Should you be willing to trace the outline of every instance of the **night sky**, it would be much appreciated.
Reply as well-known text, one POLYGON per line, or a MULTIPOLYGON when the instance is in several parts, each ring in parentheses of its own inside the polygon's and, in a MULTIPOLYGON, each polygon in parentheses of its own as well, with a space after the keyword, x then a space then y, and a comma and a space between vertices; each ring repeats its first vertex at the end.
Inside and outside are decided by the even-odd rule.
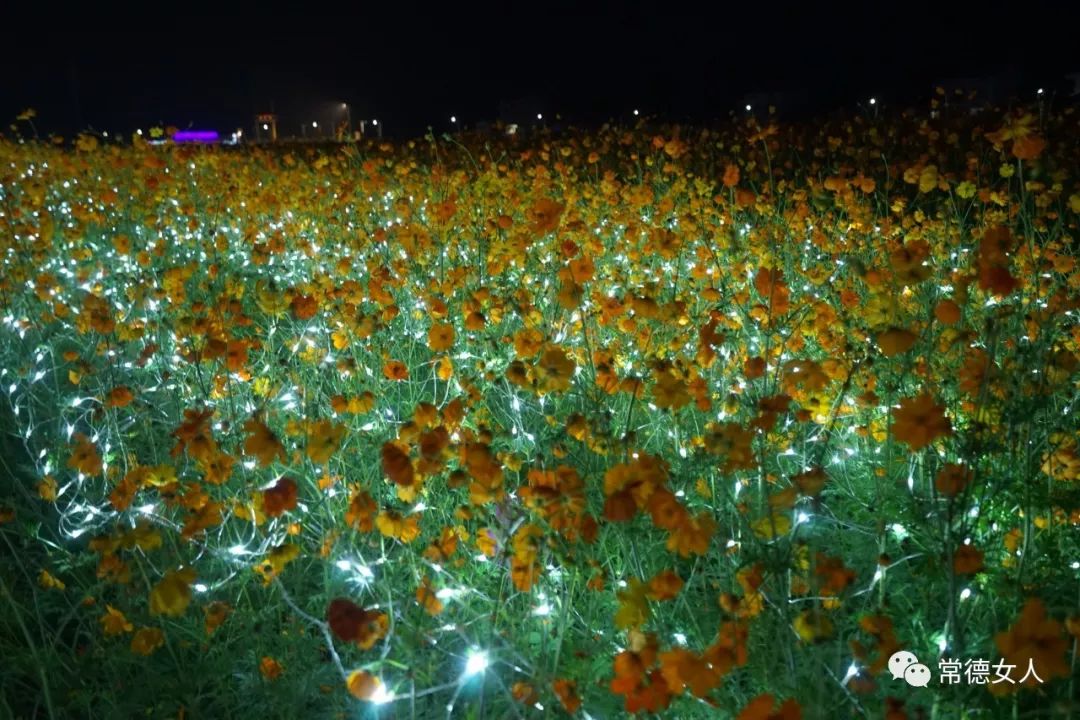
POLYGON ((538 111, 579 124, 626 116, 635 106, 647 114, 702 121, 724 116, 751 98, 777 98, 785 108, 804 113, 834 109, 874 96, 893 106, 926 99, 936 82, 959 77, 996 77, 998 90, 1025 94, 1045 85, 1060 97, 1072 88, 1062 77, 1080 70, 1080 57, 1064 2, 929 4, 868 1, 858 4, 741 2, 712 4, 705 10, 674 2, 569 2, 445 3, 411 6, 387 0, 339 7, 323 2, 290 3, 278 12, 262 1, 228 9, 181 2, 159 2, 123 7, 83 3, 71 9, 41 0, 5 9, 1 22, 0 128, 25 107, 37 108, 39 129, 69 133, 83 127, 126 133, 157 124, 228 130, 251 127, 254 112, 276 110, 283 134, 294 134, 310 119, 330 118, 343 100, 349 102, 353 119, 377 118, 392 135, 418 135, 429 125, 445 131, 453 114, 466 124, 538 111))

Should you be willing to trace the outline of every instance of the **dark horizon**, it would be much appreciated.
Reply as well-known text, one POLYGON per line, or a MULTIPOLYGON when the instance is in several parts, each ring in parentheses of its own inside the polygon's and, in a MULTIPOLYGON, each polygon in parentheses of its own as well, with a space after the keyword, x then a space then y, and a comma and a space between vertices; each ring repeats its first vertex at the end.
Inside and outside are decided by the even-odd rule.
POLYGON ((1026 96, 1040 86, 1058 98, 1073 91, 1065 76, 1080 70, 1080 57, 1069 42, 1067 12, 1050 4, 982 4, 969 8, 902 6, 721 6, 698 10, 639 0, 629 3, 603 2, 584 8, 568 2, 526 7, 356 7, 342 11, 313 11, 301 16, 248 7, 201 10, 194 6, 147 5, 108 14, 86 7, 52 17, 26 6, 9 14, 3 53, 5 83, 0 94, 0 109, 6 126, 23 108, 35 108, 39 131, 67 134, 86 128, 123 133, 160 124, 231 131, 252 126, 255 113, 275 110, 282 119, 282 135, 301 135, 301 126, 333 116, 332 107, 347 101, 353 121, 378 118, 390 136, 419 135, 430 125, 439 131, 452 129, 451 115, 465 125, 533 111, 584 125, 629 116, 633 109, 666 119, 707 121, 741 109, 749 99, 779 100, 793 111, 822 112, 877 98, 887 107, 928 98, 936 83, 958 78, 990 79, 991 101, 1026 96))

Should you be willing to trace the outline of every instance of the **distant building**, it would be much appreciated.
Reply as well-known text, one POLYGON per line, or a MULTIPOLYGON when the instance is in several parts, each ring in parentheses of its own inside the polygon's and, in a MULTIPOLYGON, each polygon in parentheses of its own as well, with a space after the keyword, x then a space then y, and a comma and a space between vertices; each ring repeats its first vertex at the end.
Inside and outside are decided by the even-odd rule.
POLYGON ((255 126, 254 139, 257 141, 277 141, 277 126, 278 118, 276 114, 272 113, 260 113, 255 116, 255 126))

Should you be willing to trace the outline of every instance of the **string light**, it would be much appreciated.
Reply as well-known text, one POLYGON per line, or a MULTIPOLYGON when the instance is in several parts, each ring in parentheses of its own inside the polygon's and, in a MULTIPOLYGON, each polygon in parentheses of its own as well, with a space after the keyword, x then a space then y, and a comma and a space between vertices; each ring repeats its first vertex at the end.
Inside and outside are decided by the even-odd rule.
POLYGON ((490 663, 488 655, 486 651, 474 650, 470 650, 467 658, 463 677, 467 678, 477 674, 482 673, 488 668, 490 663))

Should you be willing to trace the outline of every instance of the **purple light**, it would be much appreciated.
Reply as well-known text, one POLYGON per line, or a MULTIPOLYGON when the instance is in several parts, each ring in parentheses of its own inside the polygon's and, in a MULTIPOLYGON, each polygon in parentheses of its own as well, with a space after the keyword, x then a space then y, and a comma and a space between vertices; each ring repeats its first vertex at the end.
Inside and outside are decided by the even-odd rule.
POLYGON ((192 131, 179 131, 174 134, 172 138, 174 142, 184 142, 211 143, 219 141, 219 135, 216 131, 210 130, 194 130, 192 131))

